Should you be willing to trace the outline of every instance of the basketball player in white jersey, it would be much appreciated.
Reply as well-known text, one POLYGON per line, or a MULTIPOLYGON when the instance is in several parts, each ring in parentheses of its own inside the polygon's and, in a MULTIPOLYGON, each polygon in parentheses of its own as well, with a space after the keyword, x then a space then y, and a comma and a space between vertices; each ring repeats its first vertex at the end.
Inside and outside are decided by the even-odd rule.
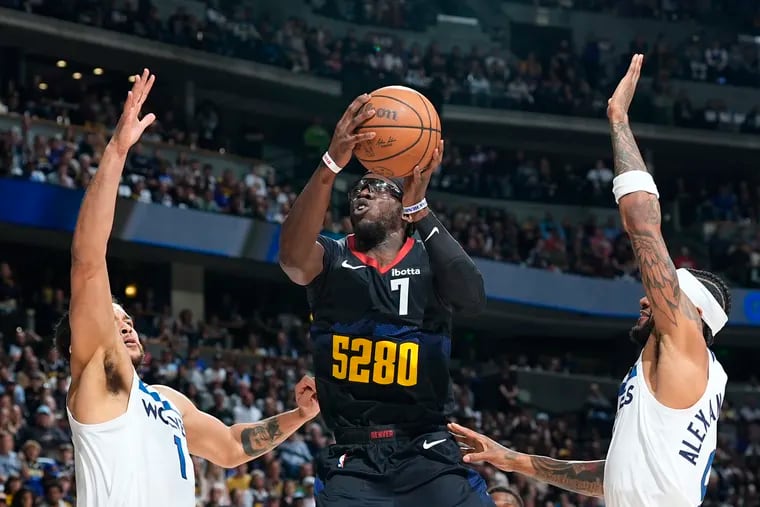
POLYGON ((730 292, 724 283, 712 273, 674 268, 660 230, 661 217, 657 188, 643 161, 630 128, 627 114, 640 73, 643 57, 635 54, 627 73, 608 102, 616 176, 613 182, 613 191, 620 210, 623 225, 630 238, 638 260, 646 296, 640 300, 640 317, 630 336, 643 346, 641 355, 625 377, 618 393, 617 413, 606 461, 560 461, 546 457, 527 455, 507 449, 487 437, 456 424, 449 425, 463 448, 466 462, 488 461, 502 470, 521 473, 562 488, 589 496, 603 497, 607 507, 693 507, 703 503, 717 442, 717 425, 727 381, 726 374, 709 347, 728 320, 730 309, 730 292))
POLYGON ((75 451, 75 466, 78 507, 190 507, 195 505, 195 479, 190 454, 197 455, 223 467, 232 468, 270 451, 319 412, 313 378, 303 378, 296 388, 298 408, 257 423, 227 426, 217 419, 200 411, 183 394, 164 386, 146 386, 135 371, 144 354, 132 321, 120 306, 112 303, 106 260, 106 249, 113 222, 117 192, 128 151, 155 119, 154 115, 138 116, 154 82, 154 77, 146 69, 136 80, 127 98, 122 115, 82 203, 73 238, 72 250, 70 314, 63 319, 56 332, 57 347, 71 362, 71 385, 68 393, 67 408, 75 451))

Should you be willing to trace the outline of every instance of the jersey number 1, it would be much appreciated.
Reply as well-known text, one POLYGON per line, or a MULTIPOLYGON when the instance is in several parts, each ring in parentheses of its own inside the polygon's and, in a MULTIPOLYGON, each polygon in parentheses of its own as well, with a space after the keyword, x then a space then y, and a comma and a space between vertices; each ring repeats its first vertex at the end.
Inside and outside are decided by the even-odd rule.
POLYGON ((186 460, 183 448, 182 440, 179 436, 175 435, 174 438, 174 443, 177 449, 179 460, 181 477, 186 480, 187 480, 186 460))
POLYGON ((394 279, 390 279, 390 287, 392 291, 399 291, 399 316, 406 316, 408 313, 409 287, 409 277, 404 278, 394 279))

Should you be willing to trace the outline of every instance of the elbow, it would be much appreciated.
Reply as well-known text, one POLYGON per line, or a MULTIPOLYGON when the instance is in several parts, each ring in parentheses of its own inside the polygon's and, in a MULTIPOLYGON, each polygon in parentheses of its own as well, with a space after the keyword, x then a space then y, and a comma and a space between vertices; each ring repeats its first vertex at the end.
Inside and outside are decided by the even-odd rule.
POLYGON ((301 286, 305 286, 312 282, 315 276, 309 277, 304 269, 303 269, 297 264, 293 262, 284 261, 280 258, 279 264, 282 270, 291 281, 301 286))
POLYGON ((643 191, 626 194, 619 202, 619 208, 621 219, 623 229, 629 234, 635 234, 639 232, 647 232, 655 228, 659 230, 661 221, 661 213, 657 196, 643 191))
POLYGON ((227 469, 233 469, 247 462, 247 461, 237 454, 229 453, 229 456, 219 456, 214 459, 209 460, 216 465, 222 468, 227 469))
POLYGON ((480 272, 473 266, 472 272, 467 275, 465 280, 458 286, 460 287, 455 294, 461 294, 454 306, 458 313, 469 315, 476 315, 482 313, 485 309, 487 300, 483 278, 480 272))

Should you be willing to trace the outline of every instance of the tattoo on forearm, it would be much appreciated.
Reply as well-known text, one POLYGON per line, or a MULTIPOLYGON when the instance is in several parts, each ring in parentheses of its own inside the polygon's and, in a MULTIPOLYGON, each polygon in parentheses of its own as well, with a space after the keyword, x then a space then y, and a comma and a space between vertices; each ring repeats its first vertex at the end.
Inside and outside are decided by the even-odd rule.
POLYGON ((619 122, 611 124, 611 134, 614 156, 615 176, 634 170, 648 171, 639 150, 632 132, 627 122, 619 122))
POLYGON ((283 435, 279 425, 278 416, 275 416, 255 424, 241 432, 241 442, 245 453, 252 458, 256 458, 272 450, 279 442, 279 438, 283 435))
MULTIPOLYGON (((620 204, 620 212, 629 234, 634 252, 638 260, 643 284, 651 305, 659 310, 672 325, 676 325, 679 314, 700 324, 701 318, 696 309, 686 298, 682 298, 678 282, 677 273, 659 229, 661 222, 661 211, 658 199, 655 195, 645 194, 636 199, 631 199, 620 204)), ((612 123, 612 141, 616 176, 626 172, 637 170, 647 172, 646 166, 641 155, 630 127, 627 122, 612 123)))
POLYGON ((635 254, 638 258, 642 281, 646 293, 650 300, 651 305, 661 311, 671 324, 676 325, 679 311, 680 291, 675 267, 669 255, 667 248, 659 231, 649 230, 642 230, 629 234, 635 254))
POLYGON ((605 461, 577 462, 560 461, 545 457, 531 456, 530 460, 535 472, 535 478, 555 486, 577 493, 589 496, 604 497, 603 484, 605 461))

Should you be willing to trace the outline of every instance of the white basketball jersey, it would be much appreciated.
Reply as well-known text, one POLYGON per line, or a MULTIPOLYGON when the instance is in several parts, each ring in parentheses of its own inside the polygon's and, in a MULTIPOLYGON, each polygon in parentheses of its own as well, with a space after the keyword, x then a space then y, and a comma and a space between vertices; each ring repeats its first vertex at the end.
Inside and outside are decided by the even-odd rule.
POLYGON ((717 443, 717 426, 728 376, 711 351, 709 357, 709 378, 705 392, 698 402, 688 409, 671 409, 659 403, 649 389, 644 378, 641 356, 631 369, 619 388, 617 413, 605 467, 604 482, 605 503, 607 507, 694 507, 702 504, 717 443))
POLYGON ((82 424, 77 422, 67 409, 75 453, 75 466, 78 507, 193 507, 195 503, 195 480, 193 464, 188 451, 182 417, 166 398, 143 383, 135 372, 133 379, 126 412, 113 420, 98 424, 82 424))

